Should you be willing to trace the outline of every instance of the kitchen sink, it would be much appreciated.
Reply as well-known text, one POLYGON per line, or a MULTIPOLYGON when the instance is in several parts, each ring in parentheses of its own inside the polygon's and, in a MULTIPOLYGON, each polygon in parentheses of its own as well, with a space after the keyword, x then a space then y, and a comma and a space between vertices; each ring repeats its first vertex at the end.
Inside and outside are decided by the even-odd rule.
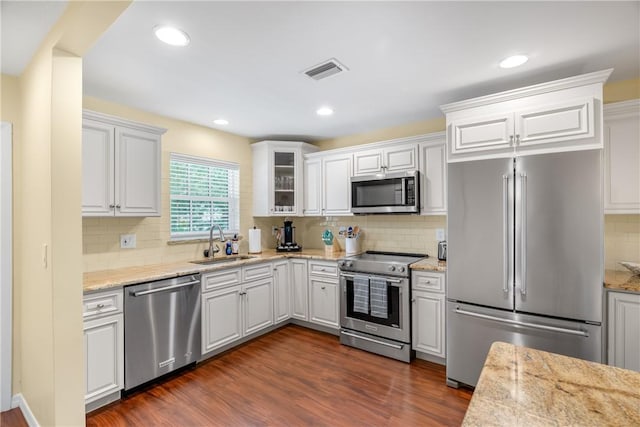
POLYGON ((256 258, 255 256, 243 255, 239 255, 235 256, 227 256, 216 258, 206 259, 194 261, 190 261, 190 263, 198 264, 203 265, 209 265, 223 263, 238 261, 243 260, 256 258))

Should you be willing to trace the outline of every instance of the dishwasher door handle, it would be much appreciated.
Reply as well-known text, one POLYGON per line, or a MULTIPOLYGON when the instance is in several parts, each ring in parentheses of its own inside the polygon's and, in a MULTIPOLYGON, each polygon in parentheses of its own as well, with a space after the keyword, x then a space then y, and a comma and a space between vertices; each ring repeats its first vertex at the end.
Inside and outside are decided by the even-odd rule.
POLYGON ((169 291, 198 284, 201 282, 197 280, 196 281, 192 281, 176 285, 173 285, 154 289, 142 291, 129 292, 133 297, 137 297, 147 295, 168 291, 169 291))

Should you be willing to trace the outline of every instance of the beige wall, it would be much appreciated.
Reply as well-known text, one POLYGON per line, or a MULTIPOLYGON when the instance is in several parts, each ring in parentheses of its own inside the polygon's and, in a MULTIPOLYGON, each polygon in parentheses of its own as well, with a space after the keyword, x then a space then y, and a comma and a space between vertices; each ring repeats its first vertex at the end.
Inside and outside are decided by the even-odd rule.
MULTIPOLYGON (((21 241, 16 234, 22 220, 17 214, 17 207, 21 199, 20 183, 15 177, 21 162, 19 147, 22 133, 20 117, 21 113, 21 102, 19 82, 19 78, 2 74, 1 78, 0 87, 2 94, 0 108, 0 120, 12 123, 12 136, 13 152, 12 169, 14 174, 12 194, 13 198, 13 253, 20 251, 21 241)), ((13 295, 12 320, 13 325, 12 342, 12 394, 21 392, 21 367, 20 340, 21 334, 19 308, 21 289, 15 285, 12 290, 13 295)), ((18 272, 15 264, 13 267, 14 281, 18 272)), ((13 262, 17 261, 14 255, 13 262)))
POLYGON ((16 84, 12 78, 3 77, 3 119, 19 105, 19 114, 12 113, 19 125, 14 143, 14 282, 14 317, 18 319, 13 330, 17 361, 13 360, 14 393, 21 391, 39 425, 84 425, 84 375, 81 301, 82 297, 82 222, 80 213, 81 177, 82 54, 120 14, 130 2, 110 2, 88 1, 69 3, 63 15, 45 39, 16 84))
POLYGON ((604 85, 603 96, 604 104, 623 101, 640 98, 640 77, 638 78, 615 82, 604 85))
MULTIPOLYGON (((92 218, 88 217, 83 219, 83 266, 85 271, 92 271, 138 265, 191 260, 202 257, 202 252, 209 244, 204 242, 173 245, 167 245, 170 237, 169 224, 169 155, 173 152, 240 163, 240 229, 243 234, 254 223, 251 216, 252 202, 252 157, 249 139, 235 135, 107 102, 95 98, 85 97, 84 108, 168 129, 162 137, 162 187, 161 191, 162 217, 132 218, 92 218), (136 233, 137 247, 134 249, 120 249, 120 234, 136 233)), ((245 239, 239 248, 245 252, 249 249, 245 239)))

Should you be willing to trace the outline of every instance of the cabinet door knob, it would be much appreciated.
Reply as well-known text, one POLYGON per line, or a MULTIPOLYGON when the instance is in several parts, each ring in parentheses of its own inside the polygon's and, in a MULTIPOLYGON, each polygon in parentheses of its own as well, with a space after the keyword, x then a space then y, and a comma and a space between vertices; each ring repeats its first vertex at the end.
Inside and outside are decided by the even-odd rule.
POLYGON ((322 286, 321 289, 324 290, 327 288, 324 286, 322 286))
POLYGON ((122 207, 120 206, 122 205, 118 204, 117 203, 116 208, 120 209, 122 207))
POLYGON ((414 298, 412 298, 411 301, 413 303, 415 303, 416 299, 414 298))
POLYGON ((518 134, 516 134, 516 145, 519 145, 520 143, 520 135, 518 134))
POLYGON ((426 280, 425 283, 427 284, 431 284, 431 281, 430 280, 426 280))
POLYGON ((99 305, 98 303, 96 307, 99 309, 100 309, 104 308, 105 304, 101 303, 99 305))
POLYGON ((512 134, 509 138, 509 145, 513 145, 514 140, 514 136, 512 134))
POLYGON ((111 209, 112 209, 116 206, 114 204, 110 204, 109 207, 111 209))

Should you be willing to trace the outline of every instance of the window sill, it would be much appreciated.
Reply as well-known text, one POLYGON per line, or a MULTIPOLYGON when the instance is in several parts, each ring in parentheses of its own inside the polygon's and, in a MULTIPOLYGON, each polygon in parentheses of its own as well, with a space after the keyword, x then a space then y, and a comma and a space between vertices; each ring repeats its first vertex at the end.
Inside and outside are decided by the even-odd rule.
MULTIPOLYGON (((167 245, 178 245, 189 244, 206 243, 210 242, 208 237, 186 237, 184 238, 174 238, 167 241, 167 245)), ((239 234, 233 233, 226 233, 224 236, 225 240, 232 240, 235 235, 237 235, 237 239, 242 241, 243 236, 239 234)), ((214 239, 214 242, 219 242, 219 239, 214 239)))

